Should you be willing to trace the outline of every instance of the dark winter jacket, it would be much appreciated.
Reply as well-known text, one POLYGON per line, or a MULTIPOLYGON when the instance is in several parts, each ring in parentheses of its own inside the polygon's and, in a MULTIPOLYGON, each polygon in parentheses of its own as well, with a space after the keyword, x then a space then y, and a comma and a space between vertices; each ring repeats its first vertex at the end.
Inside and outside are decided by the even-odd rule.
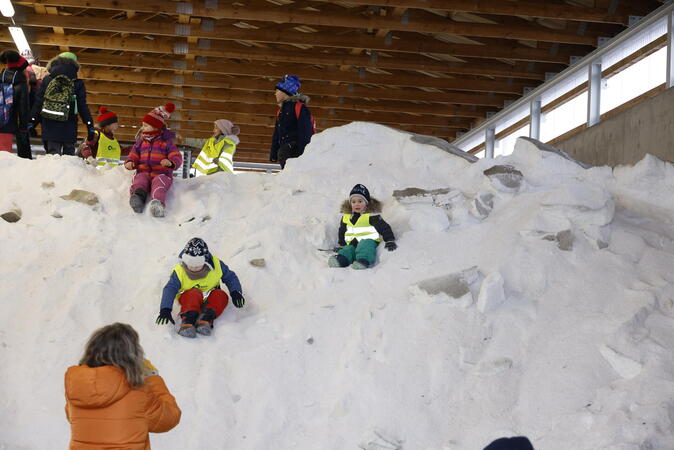
MULTIPOLYGON (((370 202, 368 203, 366 213, 371 214, 370 219, 370 223, 381 236, 385 242, 395 241, 395 236, 389 224, 379 215, 374 215, 373 213, 381 212, 381 204, 376 198, 371 198, 370 202)), ((338 237, 338 245, 343 246, 349 244, 357 245, 357 239, 349 243, 345 242, 346 224, 341 220, 338 237)), ((351 201, 347 200, 342 204, 341 212, 345 214, 352 214, 350 203, 351 201)), ((355 224, 360 216, 360 213, 353 213, 350 223, 355 224)))
POLYGON ((13 105, 9 122, 0 128, 0 133, 8 133, 15 134, 21 130, 26 131, 29 118, 30 110, 28 80, 24 71, 11 68, 0 71, 0 81, 13 84, 13 105))
MULTIPOLYGON (((181 289, 181 283, 174 269, 168 282, 165 286, 163 290, 160 309, 169 308, 170 310, 173 306, 174 299, 181 289)), ((231 293, 235 291, 242 292, 242 287, 236 273, 229 269, 227 265, 220 261, 222 272, 221 282, 225 284, 230 292, 231 293)), ((212 269, 213 265, 213 258, 209 255, 206 260, 206 262, 212 269)))
POLYGON ((287 146, 291 148, 288 154, 293 157, 297 157, 303 154, 305 146, 308 144, 313 134, 313 124, 310 111, 307 105, 309 101, 309 96, 299 94, 285 99, 280 107, 277 115, 270 153, 270 161, 274 162, 278 161, 278 155, 279 149, 283 146, 287 146), (299 118, 296 116, 295 105, 299 102, 305 105, 301 108, 299 118))
POLYGON ((68 120, 64 122, 60 122, 42 117, 40 113, 42 109, 44 96, 47 87, 52 79, 59 75, 65 75, 69 78, 74 80, 74 93, 76 97, 77 106, 77 110, 82 121, 86 125, 88 129, 93 129, 93 123, 86 99, 86 90, 83 81, 77 78, 77 74, 79 70, 79 64, 70 58, 56 57, 48 64, 47 68, 49 75, 44 78, 41 87, 35 97, 35 102, 31 111, 31 120, 36 124, 41 122, 42 126, 42 139, 45 141, 53 141, 74 144, 77 139, 77 117, 74 113, 74 109, 72 107, 68 120))

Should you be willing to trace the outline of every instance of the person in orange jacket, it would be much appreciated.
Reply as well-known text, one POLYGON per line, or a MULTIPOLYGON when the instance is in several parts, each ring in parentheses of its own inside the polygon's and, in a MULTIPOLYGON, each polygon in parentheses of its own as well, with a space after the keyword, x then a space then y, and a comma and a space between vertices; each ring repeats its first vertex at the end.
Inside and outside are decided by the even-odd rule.
POLYGON ((150 450, 149 432, 159 433, 169 431, 180 422, 181 412, 156 369, 144 356, 137 332, 128 324, 115 323, 99 329, 90 337, 79 365, 68 368, 65 376, 66 416, 71 425, 70 450, 90 450, 96 448, 122 448, 126 450, 150 450))

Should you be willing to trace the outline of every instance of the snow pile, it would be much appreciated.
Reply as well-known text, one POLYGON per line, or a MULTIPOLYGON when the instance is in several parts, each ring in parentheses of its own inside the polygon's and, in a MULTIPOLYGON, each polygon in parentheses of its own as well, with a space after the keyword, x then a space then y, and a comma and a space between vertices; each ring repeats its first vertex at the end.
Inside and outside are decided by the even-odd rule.
POLYGON ((27 162, 0 151, 0 213, 14 212, 15 222, 0 220, 0 286, 0 359, 0 449, 65 448, 70 432, 63 411, 63 373, 80 358, 84 343, 94 329, 114 321, 130 322, 140 333, 141 342, 183 409, 183 421, 171 432, 150 437, 159 449, 478 449, 502 435, 526 434, 540 450, 667 448, 674 442, 674 360, 671 349, 674 344, 674 211, 672 166, 650 157, 633 167, 585 169, 553 153, 538 151, 533 143, 520 140, 513 155, 470 163, 433 146, 413 142, 408 134, 372 124, 356 123, 317 134, 301 159, 290 160, 283 174, 218 175, 174 182, 165 219, 133 214, 127 203, 131 174, 120 167, 100 172, 71 157, 46 157, 27 162), (183 339, 172 328, 155 325, 161 291, 185 241, 198 235, 240 275, 247 301, 245 309, 226 308, 210 338, 183 339), (335 245, 341 203, 355 183, 364 183, 384 205, 383 217, 392 225, 400 247, 393 253, 380 248, 377 265, 366 271, 327 268, 327 249, 335 245))

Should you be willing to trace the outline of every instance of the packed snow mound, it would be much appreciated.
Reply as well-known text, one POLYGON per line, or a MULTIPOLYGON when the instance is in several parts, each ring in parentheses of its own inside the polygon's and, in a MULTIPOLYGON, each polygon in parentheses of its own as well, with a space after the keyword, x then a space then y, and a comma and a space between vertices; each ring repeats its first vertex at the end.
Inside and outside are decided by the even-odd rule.
POLYGON ((0 450, 66 448, 70 432, 64 413, 63 373, 76 363, 92 330, 115 321, 130 323, 140 332, 142 345, 182 407, 182 421, 172 432, 150 436, 157 449, 435 449, 480 449, 499 436, 525 434, 537 448, 549 450, 666 449, 674 442, 674 354, 674 211, 672 166, 649 156, 634 167, 585 169, 555 153, 539 151, 532 141, 519 140, 513 155, 471 163, 433 146, 413 142, 410 135, 373 124, 355 123, 315 135, 302 158, 290 160, 284 173, 220 175, 176 181, 168 197, 167 218, 132 213, 127 201, 132 173, 121 168, 98 170, 73 157, 46 156, 30 162, 0 151, 0 212, 15 220, 0 220, 0 286, 0 399, 0 450), (241 310, 229 306, 215 324, 214 336, 188 340, 177 335, 174 327, 154 325, 162 289, 185 241, 199 235, 240 277, 248 304, 241 310), (341 203, 355 183, 363 183, 383 204, 383 217, 392 225, 399 247, 394 253, 379 248, 377 264, 369 270, 331 269, 325 263, 337 238, 341 203))

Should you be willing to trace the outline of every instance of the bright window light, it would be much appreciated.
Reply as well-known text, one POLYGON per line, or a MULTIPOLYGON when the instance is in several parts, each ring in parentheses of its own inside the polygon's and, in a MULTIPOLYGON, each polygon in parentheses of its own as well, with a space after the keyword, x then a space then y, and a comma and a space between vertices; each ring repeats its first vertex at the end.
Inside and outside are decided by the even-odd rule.
POLYGON ((25 54, 23 53, 27 51, 32 53, 27 40, 22 29, 19 27, 8 27, 11 35, 13 39, 20 54, 25 54))
POLYGON ((4 17, 13 17, 15 13, 13 6, 10 0, 0 0, 0 11, 4 17))

